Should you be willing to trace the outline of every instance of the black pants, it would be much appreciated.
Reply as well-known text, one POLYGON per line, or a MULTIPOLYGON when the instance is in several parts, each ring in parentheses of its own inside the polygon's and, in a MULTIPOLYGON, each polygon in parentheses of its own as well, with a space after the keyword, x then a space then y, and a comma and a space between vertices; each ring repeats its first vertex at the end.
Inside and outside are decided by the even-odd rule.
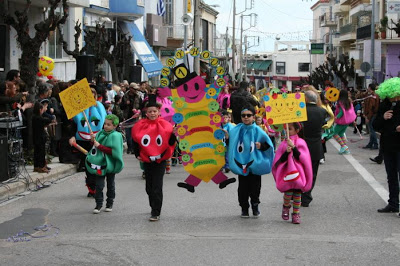
POLYGON ((146 193, 148 194, 150 207, 151 207, 151 216, 159 216, 161 212, 163 197, 163 177, 165 172, 166 166, 166 161, 163 161, 159 163, 154 162, 150 163, 144 163, 144 170, 146 178, 146 193))
POLYGON ((259 175, 255 175, 251 173, 248 174, 250 175, 246 176, 239 175, 238 196, 239 205, 241 206, 243 210, 248 210, 249 206, 249 197, 252 206, 257 206, 260 202, 259 198, 260 194, 261 186, 261 176, 259 175))
POLYGON ((35 169, 37 167, 41 168, 45 167, 46 163, 45 143, 37 143, 39 144, 34 144, 34 165, 35 169))
MULTIPOLYGON (((78 168, 78 169, 83 168, 85 169, 86 176, 85 181, 87 188, 88 186, 89 193, 93 193, 95 192, 96 182, 96 175, 89 173, 86 168, 85 163, 86 159, 86 155, 80 152, 79 154, 80 158, 80 162, 78 168)), ((78 139, 77 144, 79 145, 85 149, 89 152, 90 151, 92 147, 91 142, 87 141, 79 141, 78 139)))
POLYGON ((311 193, 315 185, 317 177, 319 165, 319 160, 312 160, 313 179, 312 187, 310 190, 310 191, 302 193, 302 203, 307 204, 309 204, 313 199, 311 193))
POLYGON ((115 174, 113 173, 108 173, 110 174, 106 174, 106 176, 96 176, 96 183, 95 187, 96 191, 95 196, 95 201, 97 206, 102 206, 103 204, 104 199, 103 190, 105 186, 105 178, 107 182, 107 190, 106 194, 107 196, 106 205, 108 206, 112 206, 115 198, 115 174))
POLYGON ((389 197, 388 204, 393 207, 398 209, 399 207, 399 187, 400 165, 400 152, 384 152, 383 155, 384 160, 385 164, 385 168, 387 175, 388 184, 389 192, 389 197))

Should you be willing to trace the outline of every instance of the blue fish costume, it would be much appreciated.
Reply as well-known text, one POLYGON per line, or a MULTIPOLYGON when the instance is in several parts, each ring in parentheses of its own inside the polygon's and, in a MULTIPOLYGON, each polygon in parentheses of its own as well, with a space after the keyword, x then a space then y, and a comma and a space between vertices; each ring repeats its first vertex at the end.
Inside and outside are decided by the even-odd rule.
POLYGON ((232 172, 239 175, 245 176, 249 175, 250 172, 256 175, 262 175, 270 173, 272 168, 272 164, 274 157, 274 152, 273 145, 268 135, 258 126, 254 123, 247 125, 240 123, 230 130, 229 135, 228 155, 229 161, 229 166, 232 172), (265 150, 257 149, 255 143, 258 142, 262 144, 267 143, 270 147, 265 150))

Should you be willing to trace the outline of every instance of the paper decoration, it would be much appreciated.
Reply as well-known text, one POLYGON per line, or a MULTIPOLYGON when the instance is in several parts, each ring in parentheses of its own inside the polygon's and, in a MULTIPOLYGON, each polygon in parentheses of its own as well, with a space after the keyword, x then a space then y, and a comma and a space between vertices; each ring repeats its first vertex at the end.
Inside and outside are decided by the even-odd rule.
POLYGON ((49 80, 53 78, 53 74, 52 71, 54 68, 54 61, 52 58, 45 56, 41 56, 38 62, 39 72, 36 74, 40 77, 43 76, 48 78, 49 80))
POLYGON ((266 115, 268 124, 272 125, 275 124, 282 124, 294 122, 307 121, 307 116, 305 98, 303 93, 291 93, 289 94, 285 93, 281 94, 273 93, 268 93, 264 98, 266 115))
POLYGON ((339 90, 337 88, 333 87, 328 87, 325 91, 325 98, 329 100, 331 102, 336 102, 339 98, 339 90))
POLYGON ((78 114, 84 110, 94 105, 96 105, 96 101, 90 88, 86 78, 84 78, 75 84, 71 86, 59 94, 62 103, 65 111, 67 115, 68 119, 70 119, 78 114))

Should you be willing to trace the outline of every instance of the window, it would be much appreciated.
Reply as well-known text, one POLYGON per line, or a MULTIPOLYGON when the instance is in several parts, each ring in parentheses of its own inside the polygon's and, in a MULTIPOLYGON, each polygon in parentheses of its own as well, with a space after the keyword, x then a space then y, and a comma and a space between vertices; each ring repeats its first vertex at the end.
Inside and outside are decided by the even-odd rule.
POLYGON ((284 75, 285 73, 285 62, 276 62, 276 74, 280 74, 284 75))
POLYGON ((309 72, 310 70, 310 63, 299 63, 298 66, 298 72, 309 72))
MULTIPOLYGON (((62 44, 59 44, 58 40, 59 38, 59 33, 57 28, 56 30, 49 33, 48 40, 48 56, 51 58, 56 59, 60 59, 64 57, 67 57, 67 55, 63 50, 62 44)), ((69 38, 69 16, 66 21, 62 26, 63 37, 66 42, 70 45, 69 38)), ((60 15, 61 16, 63 12, 61 8, 60 7, 55 10, 56 15, 60 15)))
POLYGON ((164 17, 163 15, 163 20, 164 24, 169 25, 173 25, 173 20, 174 16, 173 9, 174 11, 173 4, 173 0, 166 0, 164 1, 165 9, 166 11, 164 17))

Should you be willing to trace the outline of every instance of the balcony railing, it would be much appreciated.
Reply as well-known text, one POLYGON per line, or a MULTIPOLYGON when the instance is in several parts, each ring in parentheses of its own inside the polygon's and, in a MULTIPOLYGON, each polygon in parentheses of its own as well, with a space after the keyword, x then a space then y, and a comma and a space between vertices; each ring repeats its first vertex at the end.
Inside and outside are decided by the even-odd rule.
POLYGON ((352 24, 349 24, 345 25, 341 27, 340 28, 340 34, 343 35, 350 33, 356 32, 356 25, 352 24))
POLYGON ((174 25, 166 25, 165 27, 167 30, 167 38, 180 39, 184 39, 184 25, 180 24, 176 24, 174 25))

